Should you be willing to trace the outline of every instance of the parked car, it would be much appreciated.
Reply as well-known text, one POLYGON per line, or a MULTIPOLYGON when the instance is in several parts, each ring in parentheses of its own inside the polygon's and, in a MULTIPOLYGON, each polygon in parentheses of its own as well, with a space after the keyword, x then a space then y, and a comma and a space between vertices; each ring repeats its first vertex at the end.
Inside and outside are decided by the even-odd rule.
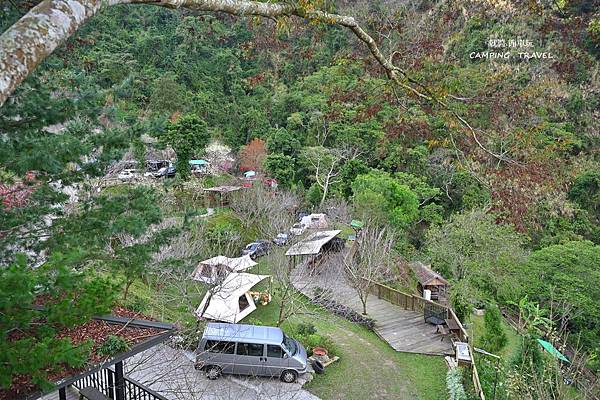
POLYGON ((208 323, 196 351, 195 369, 204 371, 209 379, 215 380, 222 374, 234 374, 239 375, 279 377, 283 382, 290 383, 295 382, 299 374, 305 373, 308 368, 308 362, 306 350, 298 341, 287 336, 281 329, 276 327, 218 323, 208 323))
POLYGON ((251 259, 255 259, 258 257, 268 254, 271 246, 271 242, 264 240, 253 242, 247 245, 242 251, 242 256, 246 255, 250 255, 251 259))
POLYGON ((278 246, 282 246, 286 245, 289 241, 289 234, 287 233, 279 233, 275 238, 273 241, 274 244, 278 246))
POLYGON ((300 223, 295 223, 290 230, 290 233, 293 235, 298 236, 303 234, 307 228, 306 227, 306 226, 300 223))
POLYGON ((118 175, 118 179, 124 182, 129 181, 135 179, 137 175, 137 171, 134 169, 123 169, 118 175))
POLYGON ((165 167, 161 168, 156 172, 154 173, 154 177, 158 178, 163 177, 174 177, 176 173, 176 171, 175 167, 170 166, 172 167, 165 167))

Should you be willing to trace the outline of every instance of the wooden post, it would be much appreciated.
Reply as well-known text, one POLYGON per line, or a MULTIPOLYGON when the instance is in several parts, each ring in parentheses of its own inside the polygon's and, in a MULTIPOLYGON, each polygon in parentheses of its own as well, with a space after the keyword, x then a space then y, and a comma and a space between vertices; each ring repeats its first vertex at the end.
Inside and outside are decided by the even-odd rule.
POLYGON ((59 389, 59 400, 66 400, 66 389, 67 388, 63 387, 59 389))
POLYGON ((124 377, 123 370, 123 362, 121 361, 115 364, 115 400, 126 400, 125 393, 124 377))

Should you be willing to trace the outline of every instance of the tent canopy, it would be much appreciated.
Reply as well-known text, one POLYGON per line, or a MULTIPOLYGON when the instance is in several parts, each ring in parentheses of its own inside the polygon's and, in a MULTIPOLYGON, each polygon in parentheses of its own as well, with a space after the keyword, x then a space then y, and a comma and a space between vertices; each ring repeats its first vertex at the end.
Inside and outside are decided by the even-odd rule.
POLYGON ((352 220, 350 223, 351 227, 356 229, 360 229, 363 228, 364 224, 362 221, 358 220, 352 220))
POLYGON ((233 323, 237 323, 256 309, 256 306, 253 299, 248 292, 257 284, 263 280, 270 277, 269 275, 259 275, 244 273, 234 273, 228 275, 220 286, 218 286, 213 290, 212 297, 210 292, 206 293, 200 305, 195 312, 196 316, 200 318, 233 323))
POLYGON ((565 362, 569 362, 570 363, 569 359, 567 358, 549 342, 546 341, 541 339, 537 339, 538 343, 549 353, 560 360, 565 362))
POLYGON ((341 230, 331 230, 329 231, 319 231, 314 233, 310 235, 305 239, 297 243, 290 247, 286 253, 286 256, 307 255, 311 255, 318 254, 321 250, 322 246, 329 242, 341 232, 341 230))
POLYGON ((241 257, 231 258, 220 255, 200 262, 190 277, 194 280, 210 283, 214 283, 219 277, 224 277, 230 272, 239 272, 244 271, 258 264, 251 259, 250 255, 245 255, 241 257))
POLYGON ((201 159, 197 159, 199 160, 189 160, 189 164, 193 166, 200 166, 207 165, 208 163, 208 161, 201 159))

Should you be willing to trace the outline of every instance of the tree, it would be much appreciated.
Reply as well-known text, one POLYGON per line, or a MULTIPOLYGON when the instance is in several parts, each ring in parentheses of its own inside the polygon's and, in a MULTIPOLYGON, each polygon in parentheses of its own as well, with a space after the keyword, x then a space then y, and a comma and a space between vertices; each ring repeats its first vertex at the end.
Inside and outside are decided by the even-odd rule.
POLYGON ((496 223, 493 216, 481 210, 475 210, 454 215, 447 224, 431 227, 426 236, 426 254, 430 257, 433 267, 445 276, 458 280, 468 280, 473 288, 478 288, 489 294, 502 296, 506 299, 513 299, 515 287, 514 275, 525 261, 525 253, 521 246, 522 238, 509 226, 500 225, 496 223))
POLYGON ((302 153, 302 157, 308 164, 315 182, 321 190, 321 197, 319 205, 323 204, 333 186, 342 181, 337 177, 340 173, 340 167, 342 163, 347 157, 346 152, 339 149, 332 149, 318 146, 306 148, 302 153))
POLYGON ((589 241, 574 241, 563 244, 550 246, 539 250, 532 253, 522 270, 520 278, 525 292, 532 301, 538 302, 545 308, 554 312, 552 317, 567 325, 570 331, 582 334, 581 339, 585 345, 591 345, 600 339, 598 334, 600 311, 600 307, 595 299, 599 298, 600 294, 600 272, 597 267, 600 262, 600 247, 589 241))
POLYGON ((240 150, 240 171, 260 171, 263 166, 263 162, 266 156, 266 148, 265 141, 259 138, 255 138, 246 145, 240 150))
POLYGON ((366 226, 361 230, 360 235, 354 243, 350 251, 344 256, 343 261, 346 280, 350 286, 355 290, 361 302, 363 309, 363 314, 367 315, 367 302, 370 291, 374 284, 381 280, 380 279, 391 272, 393 261, 392 251, 394 239, 384 228, 373 226, 366 226))
MULTIPOLYGON (((109 278, 98 276, 89 272, 78 272, 73 269, 73 265, 81 261, 82 253, 72 252, 66 254, 54 253, 42 266, 34 269, 27 265, 23 256, 17 256, 16 261, 7 267, 0 269, 0 352, 0 388, 10 389, 15 376, 27 376, 32 380, 26 384, 46 390, 54 387, 47 379, 53 372, 63 368, 63 364, 73 368, 78 368, 86 364, 91 347, 90 341, 76 347, 69 339, 58 339, 55 334, 65 328, 71 328, 85 322, 95 315, 107 314, 115 301, 116 287, 109 278), (34 305, 43 305, 43 311, 34 311, 34 305)), ((22 392, 24 387, 12 387, 22 392)))
POLYGON ((363 215, 364 220, 370 218, 382 225, 389 222, 398 228, 404 229, 417 218, 419 205, 417 197, 408 186, 401 184, 387 173, 379 171, 373 171, 367 174, 359 175, 351 185, 353 193, 353 204, 358 213, 363 215))
POLYGON ((596 221, 600 221, 600 172, 587 172, 582 174, 576 178, 569 192, 569 197, 580 205, 584 209, 588 211, 591 215, 595 217, 596 221))
POLYGON ((486 351, 493 353, 498 353, 507 343, 508 339, 502 325, 502 316, 497 305, 493 304, 485 308, 486 310, 484 317, 484 323, 485 331, 481 339, 481 344, 486 351))
POLYGON ((283 154, 276 153, 274 154, 269 154, 264 161, 264 167, 267 172, 278 181, 278 183, 284 187, 290 187, 294 181, 295 173, 295 163, 293 158, 283 154))
POLYGON ((301 148, 301 144, 299 140, 294 135, 289 132, 284 128, 280 128, 272 130, 267 140, 267 148, 270 153, 278 153, 293 157, 297 156, 301 148))
POLYGON ((153 112, 160 113, 166 113, 170 114, 178 111, 181 112, 185 111, 186 105, 186 92, 185 87, 176 82, 173 76, 167 75, 158 78, 153 84, 153 90, 150 98, 149 107, 153 112))
POLYGON ((204 150, 208 143, 210 138, 210 134, 207 129, 206 123, 196 115, 190 114, 186 114, 178 118, 175 122, 169 123, 165 132, 159 138, 163 144, 171 146, 177 155, 176 170, 178 175, 185 178, 189 175, 190 168, 189 163, 190 158, 204 150))

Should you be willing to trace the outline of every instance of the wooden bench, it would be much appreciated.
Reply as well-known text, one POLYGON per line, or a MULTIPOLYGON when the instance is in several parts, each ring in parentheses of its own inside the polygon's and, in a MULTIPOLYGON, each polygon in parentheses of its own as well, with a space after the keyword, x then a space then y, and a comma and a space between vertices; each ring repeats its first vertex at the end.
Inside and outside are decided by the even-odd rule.
POLYGON ((86 399, 91 400, 110 400, 110 399, 98 390, 95 388, 90 386, 88 387, 82 388, 79 392, 80 396, 80 400, 86 399))

